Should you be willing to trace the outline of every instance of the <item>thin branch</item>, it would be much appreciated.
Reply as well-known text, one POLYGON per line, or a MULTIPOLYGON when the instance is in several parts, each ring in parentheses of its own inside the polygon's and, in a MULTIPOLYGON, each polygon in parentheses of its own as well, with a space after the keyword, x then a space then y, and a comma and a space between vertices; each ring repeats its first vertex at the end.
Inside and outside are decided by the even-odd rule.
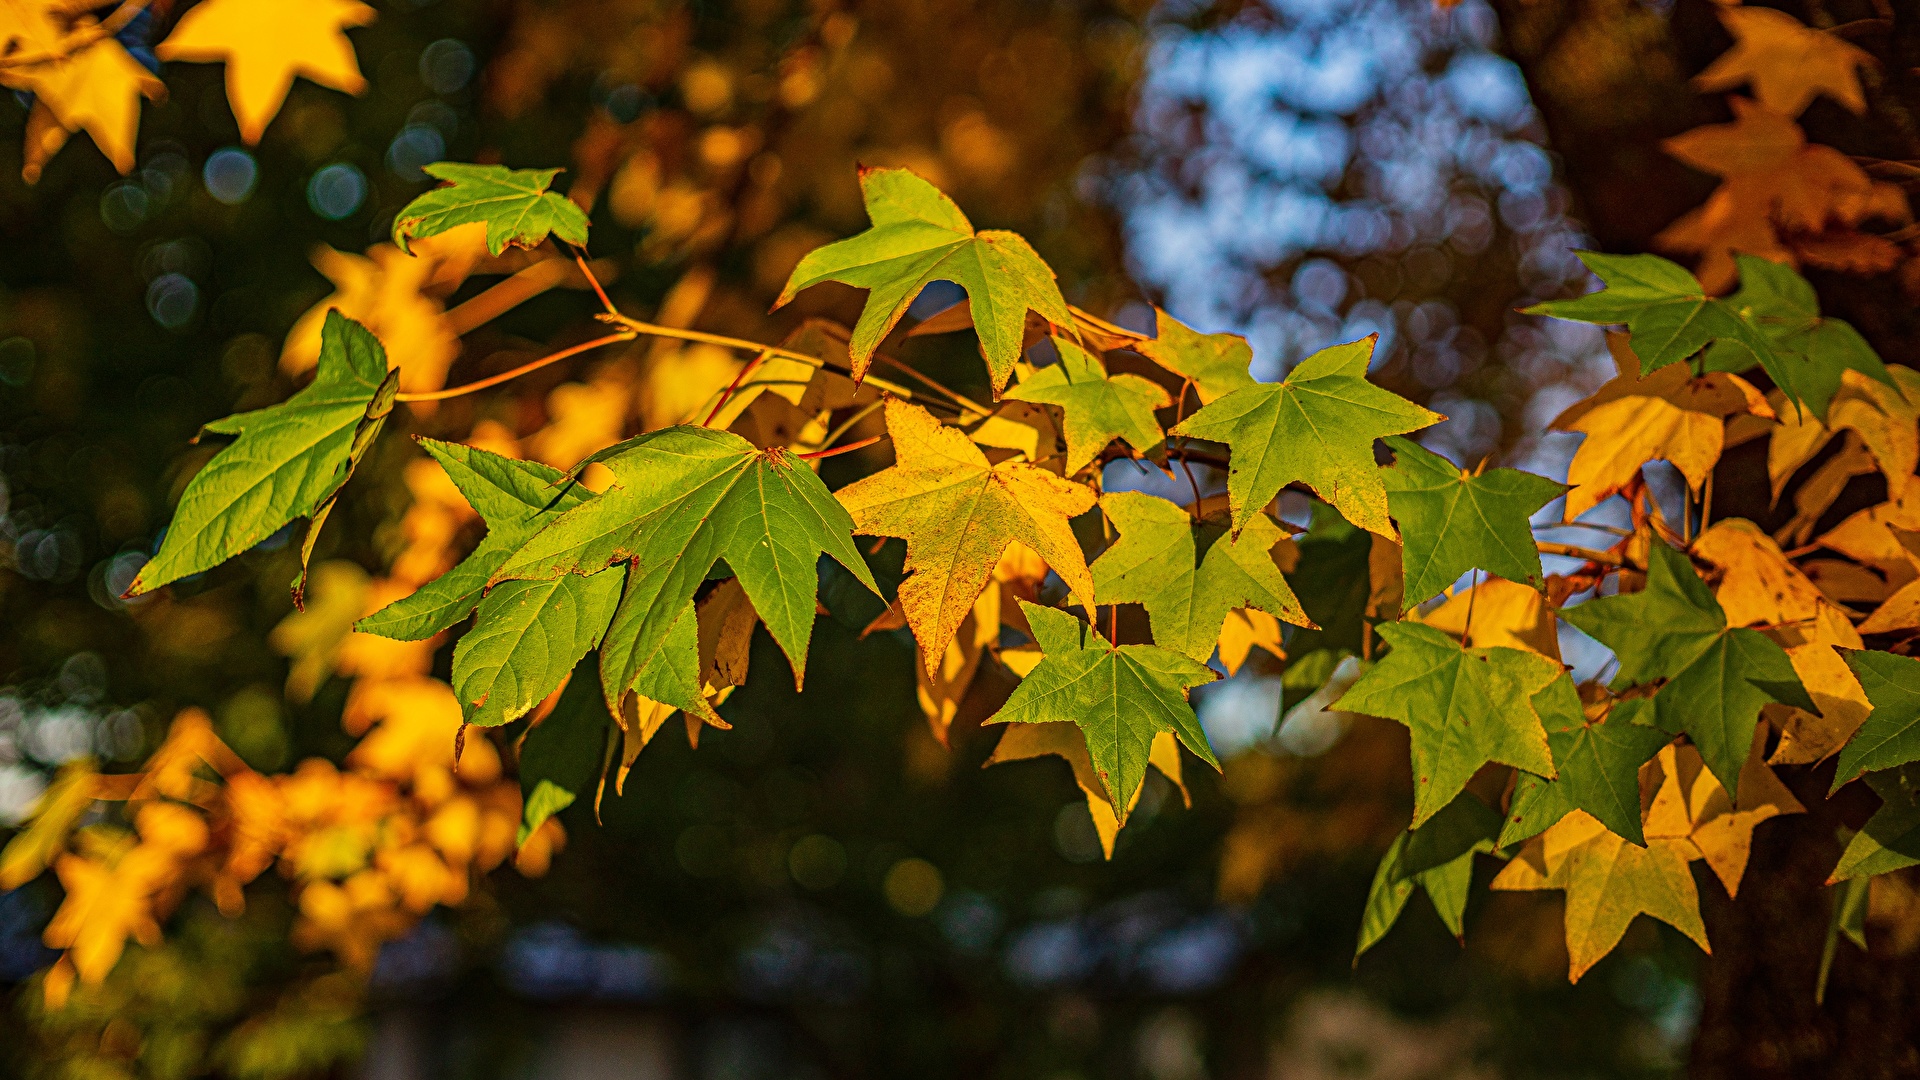
POLYGON ((1634 530, 1605 524, 1574 521, 1564 521, 1531 526, 1536 531, 1542 531, 1565 528, 1583 528, 1603 532, 1622 537, 1631 537, 1635 535, 1634 530))
POLYGON ((883 406, 885 398, 881 398, 869 403, 830 431, 822 442, 823 447, 831 446, 861 421, 883 406))
POLYGON ((889 437, 883 434, 874 436, 852 443, 841 446, 795 455, 804 460, 818 460, 859 450, 875 444, 889 437))
POLYGON ((550 258, 533 263, 449 310, 444 316, 452 332, 462 336, 516 306, 564 283, 573 271, 565 259, 550 258))
POLYGON ((397 394, 396 401, 407 402, 436 401, 461 396, 498 385, 551 364, 611 343, 633 340, 636 335, 627 331, 608 335, 555 352, 508 371, 457 387, 434 391, 397 394))
POLYGON ((619 313, 585 258, 585 250, 574 246, 574 260, 577 264, 601 302, 607 313, 614 314, 619 313))
MULTIPOLYGON (((827 363, 818 357, 742 339, 650 323, 619 314, 603 314, 597 317, 607 323, 624 327, 633 334, 697 342, 765 354, 772 357, 787 359, 851 376, 850 372, 827 363)), ((902 385, 869 375, 865 381, 879 389, 889 392, 905 400, 929 403, 925 397, 902 385)), ((982 407, 970 404, 964 408, 983 418, 991 414, 982 407)))
POLYGON ((951 400, 964 411, 972 412, 984 417, 990 415, 991 411, 961 395, 921 372, 890 356, 876 352, 874 358, 904 373, 951 400))
POLYGON ((702 427, 710 427, 717 416, 738 389, 746 375, 768 358, 768 352, 762 351, 743 366, 723 392, 708 415, 702 422, 702 427))
POLYGON ((1624 557, 1610 553, 1575 545, 1554 542, 1536 541, 1536 549, 1542 554, 1560 555, 1579 558, 1591 563, 1620 568, 1625 568, 1633 566, 1624 557))

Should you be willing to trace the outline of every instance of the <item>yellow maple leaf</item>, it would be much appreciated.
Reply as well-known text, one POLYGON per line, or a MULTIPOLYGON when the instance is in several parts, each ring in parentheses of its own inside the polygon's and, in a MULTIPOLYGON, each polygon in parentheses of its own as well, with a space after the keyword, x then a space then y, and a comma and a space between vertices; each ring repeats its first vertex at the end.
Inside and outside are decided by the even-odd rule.
POLYGON ((349 94, 361 93, 367 86, 344 28, 369 25, 377 17, 374 9, 356 0, 204 0, 186 11, 166 40, 157 45, 155 53, 163 61, 225 62, 227 95, 245 143, 256 144, 283 103, 296 75, 349 94))
POLYGON ((1827 598, 1806 575, 1790 562, 1774 540, 1750 521, 1731 517, 1717 522, 1695 539, 1691 553, 1719 569, 1720 575, 1714 591, 1731 627, 1757 626, 1775 629, 1775 635, 1786 647, 1817 639, 1858 649, 1862 645, 1844 611, 1827 598))
POLYGON ((433 391, 444 387, 448 369, 461 353, 461 341, 446 318, 443 303, 422 291, 434 279, 440 265, 436 258, 410 256, 391 244, 376 244, 362 257, 321 245, 314 250, 311 263, 336 287, 334 292, 307 310, 290 330, 284 343, 280 365, 289 376, 311 371, 319 358, 322 326, 330 309, 356 320, 375 334, 386 350, 390 366, 401 370, 400 387, 405 392, 433 391))
POLYGON ((53 781, 37 800, 30 813, 28 826, 13 836, 0 854, 0 890, 13 890, 40 875, 65 848, 73 828, 94 803, 98 788, 95 761, 91 758, 81 758, 63 765, 53 781))
POLYGON ((1808 143, 1800 127, 1788 116, 1736 96, 1730 100, 1736 119, 1732 124, 1704 125, 1662 142, 1664 150, 1690 166, 1722 178, 1722 183, 1701 206, 1680 217, 1655 237, 1655 247, 1703 256, 1696 272, 1706 289, 1716 293, 1731 288, 1737 279, 1736 252, 1794 265, 1797 261, 1795 251, 1781 242, 1780 233, 1819 234, 1831 228, 1850 229, 1871 216, 1903 221, 1910 215, 1904 195, 1897 185, 1874 182, 1858 164, 1832 147, 1808 143))
POLYGON ((158 101, 165 97, 165 86, 127 52, 117 40, 103 37, 60 59, 26 67, 23 88, 35 93, 35 104, 28 123, 22 175, 29 184, 37 182, 47 161, 64 145, 69 132, 84 130, 120 173, 130 173, 135 163, 134 149, 139 120, 140 97, 158 101))
POLYGON ((1857 678, 1830 641, 1810 641, 1787 649, 1789 661, 1818 709, 1817 713, 1795 707, 1768 705, 1762 714, 1779 728, 1782 737, 1769 761, 1773 764, 1813 764, 1838 752, 1863 723, 1873 708, 1857 678))
POLYGON ((1895 384, 1891 386, 1852 370, 1843 371, 1842 385, 1829 406, 1826 421, 1829 428, 1854 430, 1887 479, 1889 498, 1900 499, 1920 462, 1920 373, 1902 365, 1887 366, 1895 384))
POLYGON ((1501 646, 1532 651, 1556 661, 1561 660, 1555 613, 1540 593, 1529 587, 1489 575, 1471 588, 1457 591, 1435 609, 1415 619, 1461 638, 1466 646, 1481 648, 1501 646))
POLYGON ((899 587, 900 606, 919 644, 928 674, 936 674, 947 646, 971 611, 1005 551, 1016 541, 1040 554, 1082 602, 1090 605, 1094 582, 1068 520, 1093 508, 1093 491, 1033 466, 1011 461, 994 466, 960 430, 943 426, 924 408, 891 398, 884 408, 897 460, 893 466, 839 490, 836 495, 855 520, 855 533, 907 539, 906 578, 899 587))
POLYGON ((1569 980, 1575 982, 1617 945, 1636 916, 1645 914, 1664 921, 1684 933, 1705 951, 1711 952, 1699 911, 1697 890, 1689 867, 1690 843, 1650 837, 1645 849, 1620 838, 1583 810, 1575 810, 1524 847, 1493 880, 1491 888, 1504 891, 1565 890, 1565 935, 1570 961, 1569 980))
MULTIPOLYGON (((458 699, 446 683, 425 676, 379 681, 357 681, 343 710, 342 723, 352 733, 370 731, 347 757, 350 765, 374 775, 442 789, 454 763, 455 740, 463 721, 458 699)), ((497 778, 502 764, 491 742, 482 738, 467 739, 458 765, 462 778, 479 784, 497 778)))
POLYGON ((1741 770, 1738 802, 1729 799, 1723 786, 1706 768, 1696 747, 1670 744, 1642 769, 1643 791, 1654 774, 1660 775, 1658 786, 1645 813, 1644 828, 1649 845, 1659 840, 1690 846, 1690 858, 1704 858, 1730 895, 1737 896, 1750 853, 1755 826, 1778 815, 1804 813, 1804 808, 1762 759, 1767 730, 1763 724, 1756 731, 1750 753, 1741 770))
POLYGON ((56 861, 55 870, 66 897, 43 932, 43 941, 51 948, 68 950, 67 956, 82 982, 98 985, 118 962, 130 938, 150 947, 161 943, 161 932, 153 910, 154 897, 174 880, 179 870, 175 853, 164 847, 140 844, 118 855, 98 859, 65 854, 56 861))
POLYGON ((305 607, 288 613, 268 634, 269 645, 291 660, 286 681, 286 695, 295 702, 306 702, 333 671, 342 645, 352 630, 353 622, 369 612, 370 578, 359 565, 348 560, 330 560, 312 568, 309 574, 305 607))
POLYGON ((1230 611, 1226 616, 1218 642, 1219 657, 1229 676, 1235 675, 1251 654, 1252 649, 1257 647, 1282 660, 1287 658, 1282 642, 1283 634, 1282 625, 1275 616, 1254 608, 1240 608, 1230 611))
MULTIPOLYGON (((1008 725, 985 765, 1057 755, 1068 763, 1085 798, 1105 856, 1111 860, 1121 824, 1090 760, 1084 736, 1077 725, 1069 722, 1008 725)), ((1191 802, 1183 781, 1177 744, 1171 732, 1161 732, 1153 739, 1148 762, 1175 784, 1191 802)), ((1133 793, 1128 808, 1129 812, 1137 806, 1143 786, 1133 793)), ((1003 661, 1012 653, 1016 658, 1013 664, 1020 665, 1020 651, 1008 650, 1002 653, 1003 661)), ((1034 649, 1033 662, 1037 665, 1039 657, 1034 649)))
POLYGON ((1738 376, 1719 372, 1692 379, 1685 364, 1667 365, 1643 379, 1638 377, 1639 363, 1625 345, 1624 335, 1608 334, 1620 374, 1592 396, 1562 413, 1550 426, 1553 430, 1585 432, 1586 436, 1569 467, 1565 520, 1572 521, 1633 481, 1648 461, 1665 459, 1676 466, 1696 493, 1718 459, 1724 444, 1726 416, 1741 413, 1770 417, 1774 414, 1758 390, 1738 376))
POLYGON ((1706 93, 1749 84, 1762 104, 1791 118, 1803 112, 1817 95, 1825 94, 1856 114, 1865 112, 1865 101, 1857 69, 1874 63, 1871 55, 1831 33, 1811 28, 1784 12, 1764 7, 1718 7, 1716 13, 1736 44, 1693 79, 1694 87, 1706 93))
POLYGON ((547 401, 548 423, 527 439, 527 448, 532 458, 557 468, 569 469, 590 454, 618 442, 625 436, 627 419, 634 399, 634 389, 620 370, 610 367, 599 371, 590 383, 569 382, 556 387, 549 393, 547 401))
POLYGON ((943 746, 948 745, 948 733, 959 707, 974 679, 985 651, 997 641, 1001 624, 1002 590, 996 587, 988 587, 983 590, 947 645, 937 667, 916 666, 917 697, 934 738, 943 746))

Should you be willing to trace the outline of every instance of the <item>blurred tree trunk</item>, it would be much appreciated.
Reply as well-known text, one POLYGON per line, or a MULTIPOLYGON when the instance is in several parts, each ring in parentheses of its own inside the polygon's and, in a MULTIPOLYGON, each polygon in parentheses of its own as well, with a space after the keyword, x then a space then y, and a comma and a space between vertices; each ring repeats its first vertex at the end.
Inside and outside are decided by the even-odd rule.
MULTIPOLYGON (((1700 965, 1701 1014, 1688 1074, 1701 1080, 1920 1076, 1920 957, 1895 955, 1870 929, 1871 954, 1840 941, 1823 1004, 1815 1003, 1815 987, 1835 895, 1824 883, 1842 851, 1836 830, 1861 826, 1878 801, 1859 783, 1826 800, 1834 766, 1829 763, 1778 770, 1809 812, 1768 821, 1756 831, 1752 856, 1737 902, 1709 874, 1700 875, 1703 915, 1715 953, 1700 965)), ((1493 0, 1502 24, 1504 49, 1524 73, 1579 217, 1600 249, 1618 252, 1650 251, 1655 233, 1704 199, 1716 183, 1664 155, 1659 140, 1697 126, 1731 119, 1722 95, 1701 96, 1687 81, 1732 44, 1706 0, 1679 0, 1668 15, 1639 0, 1493 0)), ((1858 118, 1828 100, 1817 101, 1800 119, 1810 138, 1861 158, 1920 160, 1920 0, 1790 0, 1776 5, 1814 26, 1848 25, 1847 37, 1882 60, 1878 76, 1867 80, 1870 111, 1858 118)), ((1920 280, 1911 264, 1872 279, 1810 272, 1825 312, 1850 320, 1891 364, 1920 361, 1914 298, 1900 283, 1920 280)), ((1764 440, 1729 450, 1716 468, 1714 518, 1745 517, 1771 531, 1791 515, 1769 505, 1764 440)), ((1863 477, 1855 480, 1818 524, 1816 536, 1856 510, 1885 500, 1883 480, 1863 477)))

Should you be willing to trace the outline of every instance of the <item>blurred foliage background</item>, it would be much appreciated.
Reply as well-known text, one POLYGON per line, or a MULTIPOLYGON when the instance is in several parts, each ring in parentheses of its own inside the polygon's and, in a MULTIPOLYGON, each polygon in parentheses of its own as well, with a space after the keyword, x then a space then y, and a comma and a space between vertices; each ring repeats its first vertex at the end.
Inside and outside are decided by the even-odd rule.
MULTIPOLYGON (((18 178, 25 109, 0 114, 0 826, 19 821, 58 764, 88 753, 124 767, 144 757, 179 707, 206 707, 222 737, 258 769, 348 753, 340 718, 353 676, 334 670, 345 627, 290 621, 288 536, 156 599, 119 601, 205 451, 188 445, 201 422, 288 395, 303 370, 301 315, 335 302, 462 382, 594 334, 582 282, 556 281, 474 333, 479 283, 407 259, 384 242, 394 212, 429 184, 419 166, 444 158, 557 168, 593 214, 593 249, 625 311, 769 341, 816 313, 852 321, 860 294, 834 285, 770 317, 767 307, 804 251, 863 227, 855 164, 911 166, 953 194, 977 224, 1027 234, 1079 307, 1150 332, 1153 302, 1200 328, 1248 333, 1263 378, 1331 342, 1382 335, 1376 379, 1453 417, 1435 436, 1457 458, 1553 461, 1565 448, 1523 437, 1609 372, 1597 333, 1516 316, 1515 307, 1581 290, 1582 209, 1493 11, 1482 3, 1015 0, 395 0, 351 36, 371 88, 352 98, 301 81, 258 148, 241 148, 216 65, 171 64, 168 101, 143 110, 136 171, 124 177, 79 139, 31 187, 18 178)), ((1464 950, 1423 910, 1354 967, 1352 949, 1373 866, 1411 807, 1402 728, 1359 720, 1333 732, 1280 720, 1294 693, 1261 661, 1200 699, 1226 773, 1188 772, 1192 805, 1156 776, 1109 863, 1065 767, 1052 759, 981 768, 994 741, 977 723, 1013 685, 1003 672, 976 685, 944 750, 914 707, 911 642, 900 632, 861 637, 878 604, 832 581, 807 694, 762 676, 727 703, 733 730, 706 732, 696 750, 671 727, 602 807, 567 811, 568 846, 539 881, 501 872, 385 949, 366 983, 289 944, 290 908, 265 878, 240 920, 189 902, 159 948, 133 948, 99 996, 50 1014, 22 981, 50 959, 37 937, 59 897, 51 879, 0 895, 0 1068, 30 1076, 703 1077, 921 1076, 1362 1077, 1670 1075, 1685 1057, 1698 1008, 1692 947, 1643 920, 1624 949, 1575 988, 1565 985, 1558 896, 1492 894, 1464 950)), ((561 466, 709 392, 711 355, 644 342, 415 414, 415 432, 457 439, 485 429, 561 466)), ((316 554, 350 592, 418 545, 409 446, 391 439, 350 488, 316 554)), ((1364 601, 1368 540, 1324 521, 1304 542, 1299 588, 1333 644, 1364 601)), ((970 343, 949 335, 906 341, 898 355, 967 394, 987 396, 970 343)), ((1642 124, 1597 170, 1660 135, 1658 95, 1685 93, 1670 71, 1605 122, 1642 124)), ((162 3, 122 36, 133 48, 160 38, 179 9, 162 3)), ((1581 62, 1657 62, 1625 38, 1581 62)), ((1616 16, 1658 40, 1663 23, 1629 3, 1616 16)))

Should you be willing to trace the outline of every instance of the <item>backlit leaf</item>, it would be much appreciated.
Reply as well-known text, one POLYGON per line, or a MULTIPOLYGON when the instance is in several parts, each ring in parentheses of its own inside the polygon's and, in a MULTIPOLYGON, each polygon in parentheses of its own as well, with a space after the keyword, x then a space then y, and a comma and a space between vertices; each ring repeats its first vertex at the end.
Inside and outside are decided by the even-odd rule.
POLYGON ((1411 733, 1415 788, 1414 827, 1419 828, 1456 797, 1477 770, 1490 761, 1511 765, 1547 778, 1556 775, 1547 737, 1533 699, 1563 673, 1557 664, 1534 652, 1504 647, 1465 648, 1437 628, 1406 622, 1380 625, 1375 632, 1393 649, 1336 702, 1337 709, 1391 718, 1406 724, 1411 733))
POLYGON ((1373 439, 1414 431, 1446 419, 1369 383, 1365 377, 1376 339, 1371 337, 1320 351, 1304 360, 1280 383, 1248 386, 1223 396, 1176 426, 1171 433, 1228 444, 1232 450, 1228 486, 1236 534, 1289 483, 1303 482, 1353 524, 1387 538, 1399 538, 1389 518, 1386 493, 1372 450, 1373 439))
POLYGON ((861 171, 860 181, 871 227, 861 234, 811 251, 796 266, 775 306, 785 305, 802 289, 830 280, 870 290, 850 343, 850 359, 855 379, 863 377, 876 349, 927 284, 940 280, 953 281, 967 291, 972 320, 997 393, 1004 389, 1022 349, 1027 312, 1032 310, 1058 328, 1075 324, 1050 270, 1023 237, 1002 230, 975 231, 970 221, 943 192, 905 168, 868 168, 861 171))
POLYGON ((577 204, 547 189, 560 169, 513 170, 502 166, 440 162, 422 167, 426 174, 449 183, 414 198, 394 219, 391 238, 405 252, 412 240, 428 238, 469 223, 486 222, 488 253, 499 256, 508 246, 536 247, 550 234, 578 247, 587 244, 588 216, 577 204))
POLYGON ((397 379, 378 340, 362 326, 332 311, 328 317, 315 381, 281 404, 224 418, 206 425, 204 431, 240 437, 219 452, 187 485, 157 556, 143 567, 126 593, 134 597, 213 566, 246 551, 298 517, 310 517, 296 596, 304 583, 306 559, 337 494, 380 431, 393 405, 397 379))
POLYGON ((1021 607, 1045 656, 987 723, 1045 723, 1072 721, 1081 727, 1093 765, 1122 824, 1144 776, 1154 738, 1160 732, 1172 732, 1191 752, 1216 768, 1220 767, 1185 696, 1188 688, 1212 681, 1216 673, 1178 653, 1148 645, 1114 646, 1093 628, 1066 612, 1021 602, 1021 607))

